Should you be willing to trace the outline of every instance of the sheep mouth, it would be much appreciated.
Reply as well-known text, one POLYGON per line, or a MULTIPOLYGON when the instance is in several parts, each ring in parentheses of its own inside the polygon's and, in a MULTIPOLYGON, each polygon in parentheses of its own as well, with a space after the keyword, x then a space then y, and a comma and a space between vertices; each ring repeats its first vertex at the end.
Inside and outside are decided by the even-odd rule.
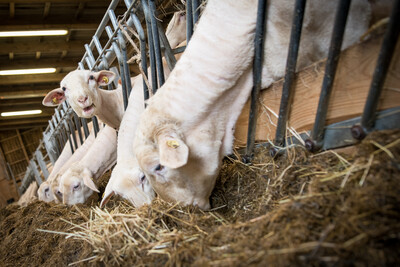
POLYGON ((91 113, 94 109, 95 105, 93 104, 87 107, 83 108, 84 113, 91 113))

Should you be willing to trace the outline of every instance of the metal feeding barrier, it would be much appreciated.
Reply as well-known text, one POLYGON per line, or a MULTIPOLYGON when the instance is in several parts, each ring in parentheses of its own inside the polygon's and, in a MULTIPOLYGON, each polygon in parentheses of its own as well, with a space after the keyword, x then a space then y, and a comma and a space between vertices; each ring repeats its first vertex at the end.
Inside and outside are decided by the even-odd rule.
MULTIPOLYGON (((127 10, 117 19, 115 10, 121 0, 112 0, 89 44, 84 44, 85 52, 81 60, 78 64, 78 69, 96 71, 107 69, 113 71, 121 81, 124 109, 127 107, 130 92, 132 88, 128 60, 127 44, 129 42, 127 34, 134 28, 139 39, 140 65, 143 75, 147 78, 147 70, 149 65, 152 77, 151 82, 152 94, 156 93, 157 89, 164 83, 164 71, 162 63, 162 51, 171 71, 177 62, 173 54, 182 53, 185 48, 171 49, 162 26, 155 16, 156 10, 155 0, 123 0, 127 10), (100 39, 104 32, 108 38, 106 44, 102 46, 100 39), (143 28, 142 22, 146 24, 147 36, 143 28), (149 57, 149 64, 146 61, 149 57), (97 58, 93 54, 98 54, 97 58), (116 59, 118 64, 114 63, 116 59), (113 63, 116 67, 112 67, 113 63)), ((48 178, 49 172, 46 167, 49 161, 54 165, 67 143, 73 154, 89 135, 88 121, 84 118, 79 118, 66 101, 62 105, 58 106, 44 133, 40 144, 30 162, 18 191, 22 195, 34 179, 39 185, 48 178), (43 156, 40 149, 44 147, 47 154, 43 156)), ((187 0, 187 32, 193 33, 193 26, 199 16, 199 1, 187 0)), ((97 117, 92 117, 94 134, 97 135, 99 128, 97 117)), ((149 98, 150 94, 147 85, 143 80, 143 87, 145 99, 149 98)), ((109 85, 107 89, 112 90, 118 86, 118 78, 113 85, 109 85)))
MULTIPOLYGON (((382 44, 366 102, 361 118, 356 118, 325 126, 331 92, 340 55, 340 51, 351 0, 340 0, 338 2, 333 29, 318 107, 313 128, 310 135, 306 133, 300 135, 305 142, 305 147, 312 152, 352 145, 363 139, 370 131, 377 130, 399 128, 400 122, 400 107, 377 112, 377 107, 380 95, 399 35, 400 29, 400 0, 395 0, 393 6, 388 25, 382 44)), ((275 138, 274 145, 270 150, 270 155, 275 156, 283 152, 285 147, 295 142, 286 136, 290 108, 293 98, 295 73, 301 34, 302 23, 306 4, 306 0, 296 0, 295 6, 287 61, 275 138)), ((261 77, 262 63, 255 63, 254 68, 254 85, 252 93, 245 161, 252 155, 254 147, 256 116, 258 105, 259 81, 257 77, 261 77)), ((262 50, 259 40, 264 38, 264 24, 266 13, 265 0, 259 0, 255 46, 255 62, 262 55, 257 55, 258 51, 262 50)))
MULTIPOLYGON (((171 49, 160 22, 156 18, 156 7, 155 0, 124 0, 126 10, 123 15, 116 17, 115 10, 120 1, 112 0, 90 43, 85 45, 85 52, 77 68, 95 71, 110 69, 120 77, 123 96, 123 105, 126 110, 132 85, 128 63, 128 44, 135 46, 130 38, 133 30, 138 38, 139 48, 135 50, 140 56, 140 70, 144 77, 143 86, 145 101, 164 83, 164 71, 162 61, 162 51, 171 71, 176 63, 174 54, 182 52, 184 48, 171 49), (151 94, 145 81, 148 77, 148 66, 151 72, 151 94), (100 43, 100 38, 105 33, 109 39, 104 46, 100 43), (146 25, 145 33, 142 23, 146 25)), ((364 111, 361 117, 325 126, 327 112, 345 27, 351 0, 340 0, 338 4, 320 97, 313 129, 310 134, 301 135, 308 150, 314 151, 339 147, 352 144, 363 138, 369 132, 376 129, 385 129, 398 127, 400 121, 398 108, 376 112, 378 100, 399 34, 400 26, 400 0, 395 0, 377 63, 364 111)), ((46 180, 49 174, 46 168, 46 158, 54 164, 68 141, 71 151, 74 152, 89 134, 87 120, 77 116, 67 102, 57 108, 43 135, 43 139, 28 167, 19 191, 22 194, 34 178, 40 186, 42 179, 46 180), (48 155, 43 156, 40 151, 43 146, 48 155)), ((285 147, 295 142, 286 136, 291 104, 293 98, 296 67, 305 8, 307 0, 296 0, 289 47, 274 145, 270 151, 273 156, 281 153, 285 147)), ((259 94, 261 89, 263 49, 266 28, 267 0, 258 0, 257 22, 254 46, 255 54, 253 65, 254 84, 251 96, 247 142, 245 158, 251 157, 254 147, 259 94)), ((193 25, 199 20, 199 0, 186 0, 187 44, 193 33, 193 25)), ((95 134, 99 131, 98 120, 93 116, 92 121, 95 134)), ((107 88, 111 90, 118 86, 116 82, 107 88)))

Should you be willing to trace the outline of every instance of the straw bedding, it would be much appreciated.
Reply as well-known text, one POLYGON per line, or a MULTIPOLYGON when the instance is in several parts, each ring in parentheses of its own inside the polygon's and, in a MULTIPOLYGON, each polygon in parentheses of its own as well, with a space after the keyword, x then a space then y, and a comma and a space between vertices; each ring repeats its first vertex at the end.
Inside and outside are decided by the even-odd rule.
MULTIPOLYGON (((0 266, 53 266, 57 265, 98 266, 136 265, 141 266, 300 266, 392 266, 400 264, 400 131, 383 131, 372 134, 350 152, 345 154, 333 151, 311 154, 300 147, 291 147, 284 156, 274 159, 270 158, 267 147, 259 147, 251 164, 245 164, 231 157, 224 159, 224 163, 211 199, 213 210, 205 212, 191 206, 185 207, 155 199, 151 205, 136 209, 120 198, 115 198, 103 209, 98 208, 100 195, 93 196, 88 204, 69 207, 35 201, 26 207, 10 205, 0 210, 0 266)), ((101 178, 100 187, 103 191, 111 173, 107 173, 101 178)))

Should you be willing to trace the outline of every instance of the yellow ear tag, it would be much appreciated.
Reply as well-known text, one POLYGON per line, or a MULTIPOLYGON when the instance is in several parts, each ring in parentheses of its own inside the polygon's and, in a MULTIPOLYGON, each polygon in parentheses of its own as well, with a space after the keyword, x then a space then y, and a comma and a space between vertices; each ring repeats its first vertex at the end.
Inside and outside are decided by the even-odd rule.
POLYGON ((180 145, 178 141, 174 140, 168 140, 167 143, 168 146, 172 148, 178 148, 180 145))
POLYGON ((55 96, 52 100, 53 103, 55 104, 59 103, 57 101, 57 98, 55 96))
POLYGON ((104 83, 108 83, 109 81, 108 77, 107 76, 103 76, 102 80, 103 80, 104 83))

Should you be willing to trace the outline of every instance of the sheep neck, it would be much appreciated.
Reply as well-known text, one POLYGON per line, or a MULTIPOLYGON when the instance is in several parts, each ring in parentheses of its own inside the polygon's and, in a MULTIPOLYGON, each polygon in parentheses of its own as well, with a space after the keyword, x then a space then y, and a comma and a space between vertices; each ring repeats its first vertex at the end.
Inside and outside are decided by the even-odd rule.
POLYGON ((101 104, 101 108, 97 110, 96 116, 103 122, 107 125, 115 129, 118 129, 122 120, 123 114, 124 112, 122 96, 122 88, 117 88, 117 89, 109 91, 101 89, 98 90, 101 104))

